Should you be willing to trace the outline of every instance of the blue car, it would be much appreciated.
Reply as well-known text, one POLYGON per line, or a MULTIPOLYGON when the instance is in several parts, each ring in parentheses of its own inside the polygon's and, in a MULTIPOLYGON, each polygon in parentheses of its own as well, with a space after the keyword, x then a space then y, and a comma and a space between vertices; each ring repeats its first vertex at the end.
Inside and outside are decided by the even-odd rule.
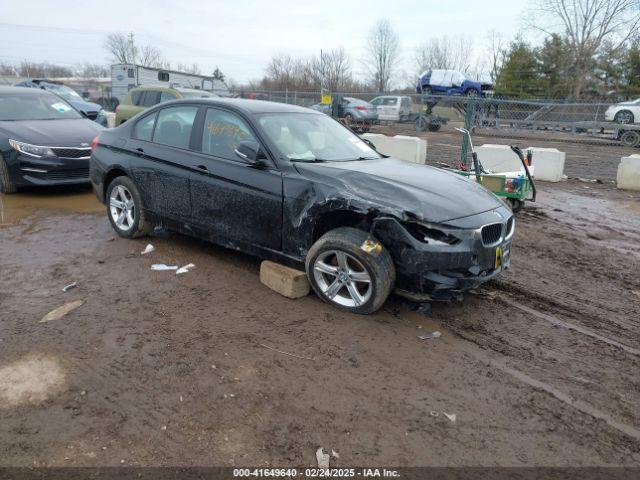
POLYGON ((46 80, 34 79, 19 82, 15 86, 23 87, 39 88, 55 94, 64 99, 76 109, 88 118, 95 121, 106 127, 106 117, 103 115, 102 108, 99 104, 85 101, 76 91, 63 84, 46 80))
POLYGON ((470 79, 460 72, 455 70, 432 69, 426 71, 421 75, 416 88, 417 93, 450 96, 486 96, 487 91, 492 90, 493 86, 488 83, 478 82, 470 79))

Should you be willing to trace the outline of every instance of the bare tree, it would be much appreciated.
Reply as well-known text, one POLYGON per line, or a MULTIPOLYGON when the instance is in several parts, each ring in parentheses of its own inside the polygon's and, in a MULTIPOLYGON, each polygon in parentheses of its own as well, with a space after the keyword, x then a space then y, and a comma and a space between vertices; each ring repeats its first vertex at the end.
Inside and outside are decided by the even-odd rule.
POLYGON ((621 48, 626 41, 636 34, 640 25, 640 9, 638 0, 537 0, 536 5, 532 7, 534 14, 531 22, 534 27, 547 34, 556 33, 561 33, 566 37, 573 56, 573 68, 574 78, 573 93, 574 97, 579 98, 583 91, 588 75, 592 69, 594 57, 604 45, 605 40, 612 39, 614 48, 621 48))
POLYGON ((115 63, 135 63, 138 56, 138 49, 135 44, 133 38, 133 33, 128 36, 121 33, 111 33, 107 35, 104 46, 111 56, 111 60, 115 63))
POLYGON ((385 92, 389 90, 392 79, 396 71, 399 59, 399 38, 389 21, 385 19, 379 21, 371 30, 369 34, 366 46, 367 56, 365 66, 374 79, 374 84, 378 92, 385 92))
POLYGON ((473 52, 472 41, 466 37, 459 37, 455 38, 444 36, 440 38, 432 38, 418 47, 415 53, 415 62, 419 74, 429 69, 448 69, 459 70, 466 73, 471 69, 471 60, 473 57, 473 52))
POLYGON ((159 68, 170 68, 170 64, 164 59, 161 51, 157 48, 151 45, 145 45, 136 49, 138 50, 138 55, 135 62, 144 67, 159 68))
POLYGON ((83 63, 85 64, 79 65, 77 69, 79 73, 78 76, 87 79, 100 78, 109 77, 110 74, 109 67, 104 65, 88 63, 83 63))
POLYGON ((507 53, 507 46, 504 37, 498 32, 492 30, 487 33, 487 56, 489 75, 491 82, 495 84, 505 62, 507 53))

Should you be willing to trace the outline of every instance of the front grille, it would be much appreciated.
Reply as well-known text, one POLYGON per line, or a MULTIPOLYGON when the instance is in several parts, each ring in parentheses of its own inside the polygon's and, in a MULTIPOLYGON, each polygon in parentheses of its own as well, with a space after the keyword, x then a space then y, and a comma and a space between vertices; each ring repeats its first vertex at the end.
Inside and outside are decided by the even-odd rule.
POLYGON ((485 246, 492 245, 499 242, 502 238, 503 224, 501 223, 494 223, 482 227, 481 233, 482 237, 482 241, 485 246))
POLYGON ((60 158, 81 158, 90 157, 91 153, 91 148, 52 148, 55 155, 60 158))
POLYGON ((82 168, 80 169, 75 169, 63 170, 51 171, 47 172, 46 177, 49 180, 65 180, 84 179, 88 179, 89 175, 89 168, 82 168))

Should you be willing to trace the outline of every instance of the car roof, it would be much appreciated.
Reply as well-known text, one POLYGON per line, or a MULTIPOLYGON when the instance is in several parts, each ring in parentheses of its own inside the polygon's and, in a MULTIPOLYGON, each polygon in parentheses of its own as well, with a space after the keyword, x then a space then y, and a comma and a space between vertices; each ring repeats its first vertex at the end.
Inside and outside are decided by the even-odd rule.
POLYGON ((276 102, 248 99, 213 97, 203 97, 199 98, 177 100, 160 104, 162 106, 167 106, 168 104, 193 103, 206 104, 216 106, 216 105, 230 107, 236 110, 244 112, 248 114, 271 113, 302 113, 323 115, 323 114, 308 108, 276 102))
POLYGON ((0 86, 0 95, 7 94, 12 94, 17 93, 31 95, 52 95, 51 93, 39 88, 35 88, 23 86, 0 86))

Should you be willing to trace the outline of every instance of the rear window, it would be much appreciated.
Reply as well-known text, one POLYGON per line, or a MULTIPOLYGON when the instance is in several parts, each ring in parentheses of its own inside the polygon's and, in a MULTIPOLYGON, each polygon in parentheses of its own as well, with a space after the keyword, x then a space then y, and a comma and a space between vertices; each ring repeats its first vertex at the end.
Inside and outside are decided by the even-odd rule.
POLYGON ((153 135, 153 142, 185 149, 189 148, 191 133, 193 124, 199 107, 191 106, 179 106, 161 109, 159 113, 153 135))
POLYGON ((144 92, 138 91, 134 91, 136 92, 131 92, 131 96, 132 104, 135 105, 139 106, 141 105, 142 93, 144 92))
POLYGON ((383 99, 382 105, 387 106, 393 106, 397 105, 397 100, 399 100, 395 97, 388 97, 383 99))
POLYGON ((159 101, 160 92, 154 91, 144 91, 143 94, 142 98, 141 103, 140 105, 144 107, 150 107, 155 105, 159 103, 160 99, 159 101))

